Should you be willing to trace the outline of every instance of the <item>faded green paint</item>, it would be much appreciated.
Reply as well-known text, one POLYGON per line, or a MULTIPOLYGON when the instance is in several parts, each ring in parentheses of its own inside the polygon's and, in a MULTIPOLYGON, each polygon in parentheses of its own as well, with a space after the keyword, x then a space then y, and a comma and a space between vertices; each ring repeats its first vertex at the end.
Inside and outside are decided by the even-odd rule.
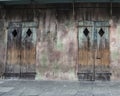
POLYGON ((79 22, 78 28, 79 28, 78 32, 79 30, 78 34, 79 46, 79 48, 83 48, 84 46, 83 47, 84 43, 84 40, 87 42, 86 40, 88 39, 87 38, 83 33, 83 31, 87 28, 89 32, 90 44, 93 45, 93 41, 94 37, 93 39, 94 32, 93 34, 94 29, 93 25, 94 27, 94 25, 93 21, 83 21, 79 22), (86 39, 85 39, 85 38, 86 38, 86 39))
POLYGON ((119 58, 118 59, 119 54, 117 50, 115 51, 113 51, 111 55, 112 59, 114 60, 118 60, 119 58))
POLYGON ((25 42, 26 34, 26 33, 29 28, 32 32, 31 38, 28 39, 30 39, 32 44, 34 44, 35 47, 36 45, 36 41, 37 39, 36 32, 38 24, 35 22, 23 22, 22 25, 22 42, 25 42))
POLYGON ((47 55, 43 55, 42 53, 41 62, 41 67, 45 67, 44 68, 48 66, 47 61, 47 55))
POLYGON ((64 45, 63 47, 62 41, 58 40, 57 41, 56 48, 61 51, 64 50, 64 45))

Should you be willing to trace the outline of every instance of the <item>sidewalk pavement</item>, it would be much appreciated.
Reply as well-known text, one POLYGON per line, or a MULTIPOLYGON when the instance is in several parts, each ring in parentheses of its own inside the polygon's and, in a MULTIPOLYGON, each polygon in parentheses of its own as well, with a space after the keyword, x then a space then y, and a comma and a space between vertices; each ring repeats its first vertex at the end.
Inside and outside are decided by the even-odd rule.
POLYGON ((44 81, 26 80, 0 80, 0 96, 120 96, 120 82, 116 81, 117 82, 109 81, 97 81, 93 82, 87 81, 44 81))

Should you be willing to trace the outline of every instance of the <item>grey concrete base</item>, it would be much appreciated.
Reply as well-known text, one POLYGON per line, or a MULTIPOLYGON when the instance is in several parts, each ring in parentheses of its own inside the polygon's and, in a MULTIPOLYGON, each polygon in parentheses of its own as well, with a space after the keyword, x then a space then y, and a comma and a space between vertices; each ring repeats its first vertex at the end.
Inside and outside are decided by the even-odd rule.
POLYGON ((36 81, 28 80, 30 81, 24 80, 0 80, 0 96, 120 96, 120 82, 106 81, 107 82, 97 81, 93 82, 87 81, 86 82, 84 81, 80 82, 82 81, 36 81))

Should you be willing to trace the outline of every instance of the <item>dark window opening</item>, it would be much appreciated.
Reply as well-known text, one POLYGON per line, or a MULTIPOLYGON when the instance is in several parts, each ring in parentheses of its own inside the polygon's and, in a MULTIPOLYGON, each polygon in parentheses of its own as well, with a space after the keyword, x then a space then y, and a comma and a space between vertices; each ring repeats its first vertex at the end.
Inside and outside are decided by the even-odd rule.
POLYGON ((98 32, 101 37, 103 36, 105 32, 104 32, 102 28, 101 28, 99 32, 98 32))
POLYGON ((88 36, 89 32, 87 28, 85 28, 85 30, 83 32, 86 37, 88 36))
POLYGON ((15 38, 17 35, 17 33, 16 28, 12 33, 12 34, 15 38))
POLYGON ((32 32, 31 29, 27 29, 29 30, 26 32, 28 36, 31 36, 32 32))

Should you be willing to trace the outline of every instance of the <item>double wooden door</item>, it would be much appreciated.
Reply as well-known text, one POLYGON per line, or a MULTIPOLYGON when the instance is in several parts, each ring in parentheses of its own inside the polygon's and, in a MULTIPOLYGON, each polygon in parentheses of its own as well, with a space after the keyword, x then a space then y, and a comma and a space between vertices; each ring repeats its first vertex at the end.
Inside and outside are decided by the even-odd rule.
POLYGON ((79 49, 78 56, 78 78, 84 80, 110 80, 110 74, 111 76, 110 69, 110 56, 109 39, 109 22, 93 21, 81 21, 79 22, 78 31, 78 51, 79 49))
POLYGON ((27 78, 33 78, 35 77, 36 69, 36 30, 37 24, 34 22, 15 23, 11 22, 12 23, 9 23, 8 31, 7 48, 7 59, 5 69, 5 75, 6 79, 7 77, 12 78, 10 77, 27 78))

